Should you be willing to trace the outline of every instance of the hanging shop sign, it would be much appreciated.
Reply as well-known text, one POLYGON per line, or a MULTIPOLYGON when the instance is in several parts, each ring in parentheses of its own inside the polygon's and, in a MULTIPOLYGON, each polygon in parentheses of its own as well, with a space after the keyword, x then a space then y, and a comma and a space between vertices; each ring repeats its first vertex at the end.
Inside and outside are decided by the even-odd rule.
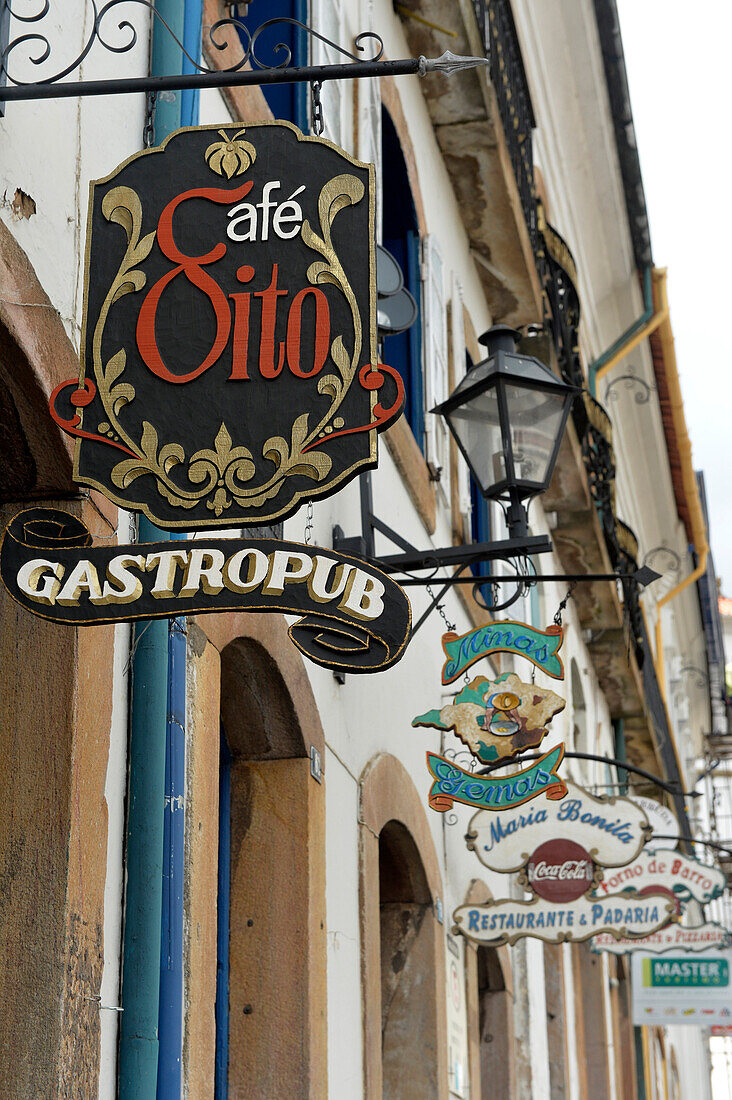
POLYGON ((486 776, 467 771, 443 757, 433 753, 427 752, 427 767, 434 781, 428 796, 428 805, 434 810, 440 812, 451 811, 454 801, 471 806, 495 810, 521 805, 543 794, 550 799, 562 799, 567 792, 566 785, 556 772, 563 758, 564 748, 563 743, 550 751, 529 767, 507 776, 486 776))
POLYGON ((454 732, 480 762, 486 764, 510 761, 528 749, 538 746, 546 735, 551 719, 565 707, 565 700, 553 692, 530 683, 523 683, 515 673, 505 673, 492 681, 480 676, 473 680, 456 695, 453 702, 439 709, 434 709, 414 718, 412 727, 427 727, 454 732))
POLYGON ((503 621, 492 623, 462 635, 449 632, 443 635, 442 644, 446 657, 442 672, 442 683, 446 685, 454 681, 478 660, 494 652, 505 652, 525 657, 549 676, 558 679, 564 679, 563 663, 558 653, 563 641, 562 626, 553 625, 542 631, 520 622, 503 621))
POLYGON ((378 672, 394 664, 404 653, 411 627, 411 609, 405 593, 392 579, 364 560, 314 546, 270 539, 205 539, 120 546, 91 546, 91 534, 80 520, 66 512, 35 508, 16 515, 6 529, 0 547, 0 575, 10 595, 28 611, 59 624, 88 625, 226 611, 281 612, 304 616, 288 629, 293 642, 307 658, 328 668, 352 672, 378 672))
POLYGON ((665 926, 676 912, 676 903, 667 889, 647 889, 642 897, 624 890, 601 898, 591 892, 602 879, 604 868, 625 865, 637 857, 651 830, 647 819, 638 806, 624 798, 594 797, 582 788, 566 780, 567 794, 561 802, 490 814, 482 810, 473 816, 466 839, 468 848, 476 852, 481 862, 492 870, 504 873, 519 872, 517 883, 535 896, 527 902, 503 897, 481 905, 461 906, 453 913, 457 929, 472 940, 496 946, 530 936, 552 943, 590 939, 603 931, 613 937, 633 938, 647 935, 665 926))
POLYGON ((457 930, 473 941, 497 946, 514 943, 524 937, 537 938, 550 943, 586 940, 602 932, 621 937, 644 936, 663 926, 673 916, 674 904, 663 894, 657 893, 640 899, 621 894, 601 900, 583 896, 567 904, 559 904, 537 896, 530 900, 496 899, 480 904, 459 906, 453 915, 457 930))
POLYGON ((607 951, 617 954, 640 952, 648 954, 662 954, 672 950, 676 951, 696 953, 714 948, 725 946, 730 938, 729 932, 722 926, 715 922, 705 922, 697 926, 687 927, 677 923, 672 924, 651 935, 638 940, 618 939, 604 934, 596 937, 592 944, 592 951, 607 951))
POLYGON ((632 1023, 637 1026, 648 1025, 668 1026, 687 1025, 705 1027, 715 1024, 725 1025, 732 1023, 732 952, 709 951, 695 957, 666 955, 660 957, 634 954, 631 961, 632 1023))
POLYGON ((726 876, 719 869, 702 863, 671 849, 644 849, 631 864, 606 875, 596 888, 597 895, 602 897, 616 890, 632 890, 639 894, 652 889, 666 889, 670 895, 682 902, 693 900, 705 904, 722 895, 726 885, 726 876))
POLYGON ((679 825, 678 820, 668 808, 657 801, 648 797, 633 795, 632 800, 638 804, 645 812, 653 831, 651 840, 658 836, 662 841, 664 848, 677 848, 678 840, 669 839, 678 833, 679 825))
POLYGON ((291 123, 276 121, 236 128, 196 127, 176 131, 159 147, 141 151, 90 187, 81 376, 58 386, 50 398, 55 421, 75 438, 74 478, 127 509, 141 511, 162 528, 183 530, 270 524, 294 512, 301 502, 336 492, 360 471, 377 465, 377 434, 400 414, 404 390, 397 371, 378 363, 375 266, 375 187, 373 166, 358 162, 326 139, 302 135, 291 123))
POLYGON ((571 840, 585 852, 593 862, 601 867, 622 867, 636 859, 650 834, 650 827, 643 811, 627 798, 597 797, 569 780, 564 780, 568 794, 560 801, 550 801, 525 809, 507 809, 497 813, 477 812, 471 820, 467 836, 467 846, 476 853, 481 863, 493 871, 508 873, 523 869, 547 841, 571 840))

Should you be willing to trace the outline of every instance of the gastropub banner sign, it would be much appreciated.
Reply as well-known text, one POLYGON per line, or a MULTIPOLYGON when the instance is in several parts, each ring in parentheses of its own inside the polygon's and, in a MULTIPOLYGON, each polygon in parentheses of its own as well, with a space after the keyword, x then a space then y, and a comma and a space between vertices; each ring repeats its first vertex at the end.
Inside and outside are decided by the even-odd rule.
POLYGON ((79 378, 60 384, 51 397, 52 417, 75 438, 74 478, 99 491, 121 507, 142 512, 163 529, 186 529, 272 524, 294 512, 302 501, 332 494, 362 470, 377 465, 377 434, 400 414, 404 391, 397 372, 377 362, 374 166, 358 162, 326 139, 303 135, 294 125, 278 121, 231 128, 197 127, 176 131, 159 147, 136 153, 105 178, 91 184, 86 262, 83 348, 79 378))
POLYGON ((10 595, 27 610, 50 621, 79 626, 227 611, 281 612, 303 616, 288 629, 292 641, 308 659, 329 668, 364 673, 381 671, 400 659, 407 644, 411 625, 411 607, 402 589, 378 569, 360 559, 313 546, 272 539, 209 538, 126 545, 91 546, 91 536, 81 519, 55 509, 37 508, 19 513, 9 524, 0 543, 0 573, 10 595))

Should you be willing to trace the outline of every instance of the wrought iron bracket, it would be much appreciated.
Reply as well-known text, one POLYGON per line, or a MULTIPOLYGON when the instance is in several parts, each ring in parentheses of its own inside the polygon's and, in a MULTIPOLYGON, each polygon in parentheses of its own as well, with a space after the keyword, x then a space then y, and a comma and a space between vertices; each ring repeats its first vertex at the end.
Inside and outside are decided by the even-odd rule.
POLYGON ((432 601, 413 627, 411 637, 415 634, 452 586, 468 584, 482 592, 486 585, 515 584, 517 590, 500 604, 495 599, 487 609, 493 612, 507 608, 534 584, 556 582, 629 581, 643 587, 659 579, 661 575, 645 565, 630 573, 586 574, 546 574, 462 575, 467 568, 491 561, 531 557, 552 551, 552 542, 547 536, 533 536, 439 548, 418 549, 376 515, 373 510, 371 477, 369 473, 360 476, 361 535, 346 537, 338 524, 333 529, 333 549, 365 559, 385 572, 406 574, 399 582, 403 587, 422 587, 428 590, 432 601), (381 534, 402 552, 378 557, 375 551, 375 533, 381 534), (455 569, 451 576, 439 578, 440 590, 435 596, 430 589, 438 569, 455 569), (410 575, 421 570, 431 570, 428 576, 410 575))
POLYGON ((90 0, 94 14, 93 24, 81 51, 69 64, 39 81, 25 82, 11 73, 11 61, 23 54, 26 64, 40 66, 49 60, 53 51, 51 43, 39 27, 10 39, 11 19, 27 24, 41 24, 51 11, 51 0, 37 0, 41 10, 29 15, 20 14, 11 7, 11 0, 0 0, 0 97, 6 102, 29 100, 214 88, 405 75, 425 76, 437 71, 448 77, 459 71, 489 64, 488 58, 458 56, 447 50, 438 58, 429 59, 424 57, 382 61, 383 41, 376 32, 364 32, 355 37, 353 53, 298 20, 287 17, 277 17, 265 21, 253 32, 240 20, 232 16, 219 20, 208 29, 209 50, 225 52, 231 44, 222 36, 225 29, 235 30, 243 55, 229 68, 208 68, 191 56, 150 0, 109 0, 99 8, 97 0, 90 0), (170 35, 195 71, 190 73, 104 80, 68 81, 64 79, 77 68, 96 45, 113 54, 129 53, 138 41, 138 32, 129 18, 120 18, 115 27, 110 15, 121 4, 134 4, 149 11, 157 29, 170 35), (272 53, 281 60, 275 65, 266 65, 257 54, 262 34, 270 28, 289 25, 298 28, 308 36, 338 53, 349 61, 327 65, 293 66, 291 49, 281 41, 271 47, 272 53), (372 57, 364 57, 369 45, 373 45, 372 57))
MULTIPOLYGON (((510 574, 481 576, 478 581, 481 586, 486 584, 519 583, 530 585, 543 583, 564 582, 569 583, 607 581, 630 581, 643 588, 659 579, 661 575, 646 567, 642 567, 631 573, 581 574, 510 574)), ((485 546, 490 547, 505 547, 509 542, 521 540, 507 540, 501 543, 481 544, 453 548, 457 551, 462 551, 464 559, 467 551, 485 546)), ((460 577, 456 575, 443 581, 448 586, 476 583, 474 578, 460 577)), ((399 583, 403 586, 417 585, 426 583, 419 578, 409 578, 399 583)), ((393 560, 392 557, 375 561, 381 568, 385 568, 383 563, 393 560)), ((543 551, 530 548, 523 551, 532 555, 543 551)), ((506 557, 506 553, 500 553, 493 556, 501 558, 506 557)), ((511 557, 521 553, 521 549, 513 551, 511 557)), ((432 560, 421 567, 434 564, 432 560)), ((526 548, 528 542, 524 541, 521 545, 526 548)), ((491 559, 487 557, 481 557, 480 561, 491 559)), ((473 564, 472 560, 467 560, 466 564, 473 564)), ((395 554, 394 559, 401 557, 395 554)), ((436 555, 442 551, 435 551, 436 555)))
MULTIPOLYGON (((409 573, 416 570, 432 569, 432 576, 425 578, 410 578, 406 583, 421 585, 430 584, 437 569, 447 567, 468 566, 488 561, 503 560, 549 552, 552 548, 551 540, 545 536, 522 538, 511 538, 494 542, 436 548, 418 549, 374 514, 370 473, 360 477, 361 535, 349 538, 345 537, 340 527, 333 528, 334 549, 364 557, 387 573, 409 573), (379 556, 375 553, 375 532, 382 534, 394 545, 400 548, 403 553, 379 556)), ((471 578, 463 578, 466 583, 471 578)))

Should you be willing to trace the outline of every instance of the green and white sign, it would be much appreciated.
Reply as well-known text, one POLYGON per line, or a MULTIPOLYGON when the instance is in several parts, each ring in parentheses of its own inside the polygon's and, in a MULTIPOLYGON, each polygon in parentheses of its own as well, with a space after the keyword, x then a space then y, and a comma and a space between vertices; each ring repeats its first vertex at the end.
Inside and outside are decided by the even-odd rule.
POLYGON ((460 636, 450 631, 441 637, 446 659, 442 672, 442 683, 446 685, 454 681, 479 659, 495 652, 506 652, 525 657, 549 676, 558 679, 564 679, 563 665, 558 653, 563 641, 562 626, 553 625, 542 631, 521 622, 511 621, 493 622, 460 636))
POLYGON ((664 958, 655 958, 649 957, 643 959, 644 986, 663 987, 671 986, 692 988, 699 987, 729 987, 729 962, 723 958, 706 959, 664 958))
POLYGON ((694 956, 675 954, 660 956, 633 954, 631 962, 633 1021, 635 1025, 665 1026, 688 1025, 707 1027, 715 1024, 732 1025, 732 985, 730 979, 732 955, 729 951, 710 950, 694 956))

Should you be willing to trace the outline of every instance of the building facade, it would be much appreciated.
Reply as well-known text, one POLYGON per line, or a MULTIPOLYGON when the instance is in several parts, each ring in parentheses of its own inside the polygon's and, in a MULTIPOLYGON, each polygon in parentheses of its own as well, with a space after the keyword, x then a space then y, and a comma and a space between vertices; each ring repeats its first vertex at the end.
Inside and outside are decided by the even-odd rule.
MULTIPOLYGON (((337 675, 305 662, 290 642, 285 616, 223 612, 139 627, 68 628, 31 616, 0 592, 2 828, 0 1079, 7 1097, 374 1098, 699 1098, 711 1095, 708 1037, 704 1029, 632 1027, 629 959, 592 951, 589 943, 476 947, 452 928, 457 906, 506 894, 506 879, 484 868, 465 844, 469 807, 441 815, 428 808, 425 751, 445 752, 460 764, 462 745, 449 733, 412 727, 412 718, 456 693, 441 685, 442 637, 493 621, 484 604, 513 591, 507 584, 451 587, 416 631, 401 662, 377 676, 337 675), (151 783, 156 762, 165 790, 151 783)), ((336 42, 350 52, 363 31, 381 35, 386 60, 453 53, 490 59, 488 66, 454 73, 325 82, 320 93, 325 137, 377 169, 377 237, 398 261, 419 308, 416 324, 381 347, 406 384, 405 415, 381 438, 379 465, 370 478, 374 514, 417 549, 506 538, 502 508, 483 501, 441 418, 430 414, 484 354, 477 337, 501 322, 521 330, 520 350, 539 359, 578 390, 550 489, 529 508, 531 534, 550 536, 554 551, 532 562, 538 575, 618 574, 618 581, 540 581, 495 615, 543 628, 562 617, 565 707, 547 743, 567 743, 566 774, 598 794, 644 793, 669 805, 681 836, 710 835, 710 790, 692 800, 714 734, 726 734, 704 612, 709 540, 683 414, 664 271, 654 265, 614 0, 577 0, 539 5, 526 0, 297 0, 228 5, 219 0, 165 0, 156 10, 206 69, 225 69, 240 60, 246 39, 267 19, 285 20, 258 39, 261 63, 278 64, 274 43, 285 41, 296 63, 333 64, 336 42), (644 564, 662 576, 644 591, 627 577, 644 564), (618 759, 663 779, 666 790, 616 765, 618 759)), ((0 488, 2 525, 39 500, 82 517, 99 542, 151 541, 134 516, 72 481, 71 444, 48 415, 48 399, 59 382, 78 375, 88 186, 142 147, 187 124, 233 128, 277 117, 311 128, 314 101, 307 83, 177 92, 7 103, 0 125, 4 201, 0 229, 0 488)), ((135 9, 136 43, 116 56, 96 41, 72 78, 88 80, 188 71, 159 18, 135 9)), ((282 537, 332 548, 335 526, 351 537, 363 534, 360 486, 356 483, 284 521, 282 537)), ((75 0, 46 30, 58 71, 81 54, 94 29, 91 5, 75 0)), ((440 570, 431 589, 407 588, 417 624, 448 574, 440 570)), ((98 36, 119 48, 131 33, 110 10, 98 36)), ((19 79, 39 79, 26 48, 7 58, 19 79)), ((492 657, 492 672, 525 671, 519 658, 492 657)), ((376 557, 396 549, 377 532, 376 557)), ((529 563, 496 565, 507 575, 529 563)))

